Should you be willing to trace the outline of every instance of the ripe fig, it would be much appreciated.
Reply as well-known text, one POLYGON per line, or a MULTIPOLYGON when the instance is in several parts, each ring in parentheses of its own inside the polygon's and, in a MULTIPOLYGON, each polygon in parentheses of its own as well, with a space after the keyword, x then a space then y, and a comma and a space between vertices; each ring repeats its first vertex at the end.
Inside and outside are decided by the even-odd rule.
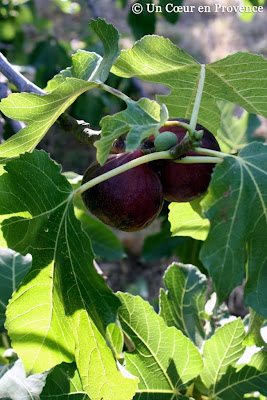
MULTIPOLYGON (((159 174, 163 188, 163 194, 165 199, 171 202, 186 202, 191 201, 205 193, 211 180, 211 174, 215 164, 203 164, 199 163, 193 164, 179 164, 169 160, 165 160, 157 164, 159 174)), ((201 147, 210 149, 220 151, 219 145, 213 134, 201 125, 197 124, 196 130, 203 130, 204 133, 201 139, 201 147)), ((170 125, 160 128, 159 132, 171 131, 177 136, 179 142, 182 140, 186 133, 186 129, 178 125, 170 125)), ((183 122, 189 124, 190 120, 179 118, 171 120, 183 122)), ((185 155, 192 156, 196 156, 198 155, 195 151, 190 151, 185 155)))
MULTIPOLYGON (((156 173, 150 165, 145 163, 115 176, 100 183, 87 190, 82 194, 82 198, 86 207, 94 215, 106 224, 124 231, 138 231, 150 225, 160 212, 163 205, 163 199, 162 186, 159 178, 156 173)), ((93 163, 87 170, 84 175, 82 183, 83 183, 139 157, 144 156, 140 148, 131 152, 114 155, 102 166, 97 163, 93 163)))

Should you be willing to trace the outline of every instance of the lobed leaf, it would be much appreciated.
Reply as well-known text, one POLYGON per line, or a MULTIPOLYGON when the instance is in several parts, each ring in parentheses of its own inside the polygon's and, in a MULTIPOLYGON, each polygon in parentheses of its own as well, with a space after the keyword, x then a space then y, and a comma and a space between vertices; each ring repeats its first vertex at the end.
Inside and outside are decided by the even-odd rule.
POLYGON ((234 400, 243 399, 244 394, 253 392, 257 391, 266 396, 267 394, 267 354, 264 349, 253 356, 249 363, 241 366, 235 367, 229 367, 227 371, 220 381, 219 381, 214 390, 214 395, 218 398, 225 400, 234 400))
POLYGON ((123 134, 128 132, 126 144, 126 150, 128 151, 136 149, 138 147, 142 140, 154 134, 160 127, 167 120, 168 116, 165 111, 165 107, 160 108, 159 104, 146 98, 142 98, 137 102, 131 101, 133 100, 126 101, 127 105, 127 109, 112 116, 104 117, 101 121, 102 132, 101 139, 95 143, 97 150, 97 158, 99 163, 103 164, 106 160, 109 154, 111 146, 114 140, 123 134))
MULTIPOLYGON (((156 36, 147 36, 136 42, 132 49, 122 52, 112 69, 113 74, 128 78, 134 76, 147 81, 167 86, 171 91, 169 95, 157 96, 158 102, 166 104, 171 117, 184 117, 190 119, 197 89, 201 65, 189 55, 176 46, 168 39, 156 36)), ((199 112, 198 122, 215 134, 220 125, 220 111, 215 102, 219 100, 226 100, 237 104, 254 114, 260 114, 267 117, 266 105, 267 101, 267 61, 260 56, 253 54, 239 52, 216 62, 206 65, 206 76, 202 99, 199 112)))
POLYGON ((114 62, 120 54, 118 43, 120 36, 115 27, 111 24, 107 24, 105 20, 99 18, 96 20, 91 20, 90 26, 101 40, 104 48, 104 55, 103 57, 96 53, 79 50, 72 56, 72 66, 62 71, 49 81, 46 88, 47 91, 52 91, 54 90, 69 77, 81 79, 87 81, 93 81, 97 83, 105 82, 108 77, 111 68, 114 62))
POLYGON ((1 224, 2 234, 1 244, 13 248, 23 254, 30 252, 33 258, 32 268, 10 301, 7 311, 7 327, 14 349, 22 359, 27 373, 43 372, 62 362, 71 362, 76 360, 84 391, 89 395, 91 400, 103 397, 107 399, 130 399, 135 391, 136 383, 133 379, 124 378, 117 369, 112 353, 105 341, 105 331, 108 324, 116 320, 116 313, 119 302, 106 285, 105 281, 96 271, 93 264, 93 255, 89 238, 81 228, 80 222, 75 218, 71 198, 72 188, 64 176, 60 175, 60 167, 54 164, 44 151, 35 151, 31 154, 27 153, 7 163, 6 172, 0 178, 0 212, 3 216, 1 224), (126 387, 122 398, 121 385, 126 387))
POLYGON ((205 311, 205 299, 207 288, 207 280, 205 275, 201 274, 197 268, 192 265, 186 265, 179 263, 174 263, 169 266, 164 275, 164 281, 167 291, 161 289, 160 294, 160 315, 164 320, 167 326, 174 326, 181 331, 199 347, 201 347, 205 334, 203 326, 205 311))
POLYGON ((104 56, 103 58, 97 54, 84 51, 78 51, 73 57, 73 66, 63 71, 50 81, 46 89, 52 93, 42 95, 27 93, 12 94, 0 102, 0 110, 8 117, 15 120, 24 121, 28 123, 26 127, 0 145, 0 173, 3 173, 3 168, 8 158, 15 157, 21 153, 34 151, 34 149, 57 119, 82 93, 95 87, 106 80, 109 74, 110 68, 120 53, 118 46, 119 35, 117 30, 111 24, 107 24, 104 20, 99 19, 91 22, 91 26, 103 42, 104 50, 104 56))
POLYGON ((218 329, 212 337, 205 343, 203 352, 204 358, 204 367, 200 375, 200 379, 208 390, 210 396, 214 395, 216 392, 215 388, 227 371, 229 367, 235 364, 245 351, 245 348, 242 343, 245 336, 244 325, 240 319, 237 319, 229 323, 218 329))
POLYGON ((121 293, 117 293, 122 305, 119 309, 119 318, 124 331, 134 345, 134 350, 131 352, 125 352, 126 367, 128 371, 139 378, 140 380, 136 396, 137 399, 179 399, 181 394, 180 391, 185 388, 187 383, 200 373, 202 366, 202 360, 198 351, 194 346, 189 339, 184 336, 182 332, 173 327, 170 328, 165 325, 163 319, 155 313, 152 307, 138 296, 135 297, 129 294, 121 293))
POLYGON ((247 264, 247 281, 245 291, 245 302, 258 313, 266 318, 267 314, 267 300, 264 294, 267 283, 267 269, 265 249, 265 245, 267 234, 267 209, 266 205, 267 197, 266 189, 267 185, 267 147, 258 143, 253 143, 242 149, 238 157, 225 157, 223 164, 217 165, 214 171, 207 195, 202 202, 204 214, 210 221, 211 226, 208 238, 204 243, 200 255, 201 260, 211 275, 220 302, 229 295, 233 288, 241 284, 245 274, 245 268, 247 264))
POLYGON ((0 102, 0 109, 8 118, 28 122, 27 126, 11 137, 0 145, 0 174, 4 172, 3 167, 9 158, 17 157, 20 153, 33 151, 52 125, 58 118, 76 99, 82 93, 96 86, 96 83, 90 82, 86 82, 82 80, 74 78, 69 78, 56 88, 52 93, 45 95, 41 95, 29 93, 12 94, 0 102))

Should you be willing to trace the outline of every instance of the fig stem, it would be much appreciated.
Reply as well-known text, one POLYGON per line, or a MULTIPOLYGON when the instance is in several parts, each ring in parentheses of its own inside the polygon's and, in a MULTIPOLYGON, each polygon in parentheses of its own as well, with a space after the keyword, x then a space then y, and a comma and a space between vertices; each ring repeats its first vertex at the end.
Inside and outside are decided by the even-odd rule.
POLYGON ((190 127, 193 132, 195 130, 198 118, 199 110, 201 102, 204 87, 205 79, 205 64, 201 64, 200 74, 197 91, 194 104, 192 113, 190 121, 190 127))
POLYGON ((204 164, 205 163, 214 163, 218 164, 223 162, 223 160, 222 158, 210 156, 211 157, 205 156, 206 157, 196 156, 187 156, 187 157, 180 159, 176 160, 172 160, 173 162, 178 163, 185 164, 200 163, 204 164))
MULTIPOLYGON (((173 160, 173 158, 169 151, 164 151, 160 152, 156 152, 148 154, 130 161, 120 166, 97 177, 90 180, 82 185, 72 193, 75 197, 81 194, 92 187, 100 183, 117 175, 135 167, 143 164, 149 162, 162 159, 168 159, 173 160)), ((189 156, 179 160, 174 161, 177 162, 186 164, 191 163, 221 163, 223 159, 215 157, 207 157, 189 156)))
POLYGON ((197 147, 195 147, 194 150, 197 153, 201 155, 205 155, 214 157, 218 157, 222 159, 226 157, 231 155, 222 152, 209 149, 197 147))
POLYGON ((103 83, 99 83, 101 84, 98 84, 98 87, 106 91, 107 92, 112 94, 116 96, 127 103, 131 102, 135 102, 133 100, 122 92, 118 90, 103 83))

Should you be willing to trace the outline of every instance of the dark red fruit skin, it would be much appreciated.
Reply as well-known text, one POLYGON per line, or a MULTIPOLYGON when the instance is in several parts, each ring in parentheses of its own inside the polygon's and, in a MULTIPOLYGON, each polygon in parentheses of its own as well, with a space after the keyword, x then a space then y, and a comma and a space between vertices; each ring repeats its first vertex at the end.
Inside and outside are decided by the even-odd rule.
MULTIPOLYGON (((189 202, 202 195, 206 192, 211 179, 211 175, 215 164, 177 164, 172 161, 164 160, 158 166, 158 170, 163 188, 163 193, 164 199, 173 202, 189 202)), ((197 124, 195 129, 204 131, 203 137, 201 139, 201 147, 210 149, 220 151, 219 145, 213 134, 201 125, 197 124)), ((160 127, 160 132, 169 131, 175 133, 178 138, 178 143, 182 140, 186 133, 186 128, 176 125, 160 127)), ((191 122, 188 119, 176 118, 172 121, 177 121, 184 122, 188 124, 191 122)), ((190 151, 185 155, 192 156, 196 156, 198 155, 195 151, 190 151)))
MULTIPOLYGON (((122 173, 100 183, 89 189, 82 194, 82 198, 86 207, 97 217, 106 224, 123 231, 137 231, 145 228, 152 223, 161 211, 163 204, 163 199, 162 186, 159 178, 156 173, 150 165, 146 163, 122 173)), ((142 150, 138 149, 130 152, 115 155, 101 167, 98 163, 93 163, 84 174, 83 183, 139 157, 143 156, 142 150)))

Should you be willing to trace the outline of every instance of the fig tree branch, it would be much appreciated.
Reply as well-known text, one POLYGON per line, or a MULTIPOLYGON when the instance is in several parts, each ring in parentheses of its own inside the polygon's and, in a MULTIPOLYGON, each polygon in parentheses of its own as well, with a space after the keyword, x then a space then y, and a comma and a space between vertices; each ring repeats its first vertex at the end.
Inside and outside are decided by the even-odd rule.
MULTIPOLYGON (((82 120, 77 120, 66 113, 63 113, 58 119, 57 121, 63 130, 72 134, 81 142, 85 144, 92 144, 95 140, 99 139, 100 131, 95 131, 90 128, 90 124, 82 120)), ((23 92, 34 93, 41 95, 48 94, 25 77, 11 65, 4 55, 0 51, 0 71, 9 81, 15 85, 19 92, 23 92)))

